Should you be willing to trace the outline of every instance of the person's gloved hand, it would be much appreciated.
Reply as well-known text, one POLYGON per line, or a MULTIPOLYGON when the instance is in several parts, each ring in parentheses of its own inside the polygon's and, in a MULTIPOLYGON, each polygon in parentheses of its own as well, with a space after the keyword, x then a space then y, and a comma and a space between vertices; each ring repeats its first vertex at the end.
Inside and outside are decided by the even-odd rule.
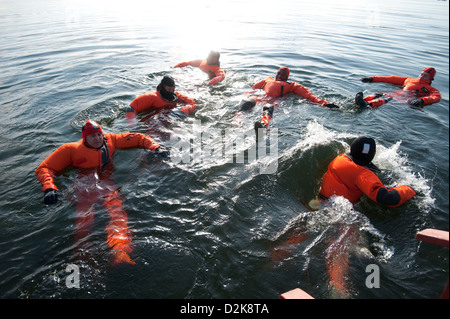
POLYGON ((412 106, 415 107, 422 107, 424 103, 425 102, 421 99, 416 99, 410 102, 411 107, 412 106))
POLYGON ((180 111, 184 113, 185 115, 189 115, 193 113, 197 107, 197 105, 195 104, 189 104, 180 109, 180 111))
POLYGON ((369 83, 373 82, 373 78, 369 77, 365 77, 361 78, 361 81, 365 83, 369 83))
POLYGON ((57 190, 53 189, 47 189, 44 194, 44 204, 48 206, 48 205, 52 205, 57 203, 59 195, 59 193, 57 190))
POLYGON ((208 82, 207 85, 215 85, 221 81, 222 80, 224 79, 218 76, 216 77, 215 77, 208 82))
POLYGON ((332 103, 328 103, 324 105, 326 106, 324 107, 333 108, 339 108, 339 106, 332 103))
POLYGON ((189 65, 189 63, 187 62, 181 62, 177 64, 173 67, 178 68, 185 67, 189 65))
POLYGON ((155 154, 161 158, 166 159, 170 157, 170 152, 166 149, 165 148, 160 146, 161 147, 159 147, 155 150, 155 154))

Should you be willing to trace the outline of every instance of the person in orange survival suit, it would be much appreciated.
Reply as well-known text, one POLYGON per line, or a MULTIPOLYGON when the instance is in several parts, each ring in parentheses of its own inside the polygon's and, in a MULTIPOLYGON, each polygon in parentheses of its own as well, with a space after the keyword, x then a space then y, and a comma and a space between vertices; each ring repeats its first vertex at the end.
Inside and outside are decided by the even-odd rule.
POLYGON ((319 192, 320 198, 325 200, 334 195, 346 197, 353 205, 365 194, 372 200, 380 204, 392 207, 396 207, 401 205, 406 201, 412 198, 416 193, 411 187, 404 185, 387 189, 375 174, 379 169, 371 162, 375 155, 376 151, 376 145, 374 139, 362 136, 356 139, 351 145, 350 154, 343 154, 339 155, 329 164, 327 172, 323 176, 321 188, 319 192))
POLYGON ((178 63, 173 67, 178 68, 189 66, 198 67, 204 72, 208 74, 209 78, 208 85, 215 85, 219 83, 225 79, 225 73, 220 67, 220 52, 213 50, 209 52, 207 59, 203 60, 195 60, 184 62, 178 63))
POLYGON ((420 107, 439 102, 441 98, 440 92, 435 88, 431 86, 431 83, 434 79, 436 72, 435 68, 429 67, 423 70, 420 75, 416 78, 396 76, 374 76, 361 78, 362 82, 383 82, 402 86, 401 90, 390 93, 379 93, 370 96, 364 97, 362 92, 356 93, 355 102, 360 108, 372 107, 370 108, 377 108, 385 104, 393 98, 407 103, 414 107, 420 107))
POLYGON ((160 83, 155 91, 145 93, 137 97, 130 103, 130 107, 126 115, 127 118, 130 122, 135 119, 137 114, 146 111, 150 111, 176 107, 180 103, 186 105, 179 110, 184 114, 189 115, 193 113, 197 107, 197 104, 195 100, 179 93, 175 91, 175 82, 173 78, 169 76, 164 76, 160 83))
MULTIPOLYGON (((387 189, 375 174, 379 170, 372 162, 376 152, 376 142, 371 138, 360 136, 351 145, 350 154, 343 154, 339 155, 329 164, 327 172, 323 176, 321 188, 319 192, 319 196, 322 200, 326 200, 332 196, 343 196, 353 204, 359 201, 361 197, 365 194, 373 201, 389 207, 396 207, 401 205, 416 195, 416 193, 410 186, 402 185, 387 189)), ((355 227, 347 225, 342 228, 337 240, 326 250, 326 263, 331 285, 340 293, 346 293, 346 280, 349 268, 348 259, 348 251, 351 245, 356 243, 359 237, 359 233, 355 227)))
POLYGON ((82 139, 77 142, 62 145, 42 162, 35 171, 37 178, 42 185, 45 206, 52 205, 57 203, 59 196, 58 188, 55 184, 55 176, 64 169, 70 166, 80 168, 76 190, 77 204, 75 226, 75 242, 79 243, 88 235, 93 224, 94 206, 101 198, 111 220, 106 228, 107 236, 107 244, 113 249, 113 262, 136 264, 129 256, 132 250, 131 239, 127 225, 128 220, 126 212, 122 208, 122 198, 110 177, 112 173, 112 157, 116 149, 137 148, 143 148, 155 152, 164 158, 169 156, 168 151, 155 142, 148 136, 140 133, 104 134, 101 126, 92 120, 87 120, 82 129, 82 139))
MULTIPOLYGON (((359 201, 364 194, 377 203, 391 207, 398 207, 416 195, 415 191, 411 187, 403 185, 387 189, 375 174, 379 170, 372 162, 376 152, 376 144, 372 138, 360 136, 351 144, 350 153, 338 155, 329 165, 327 171, 323 177, 319 197, 324 201, 333 196, 342 196, 353 204, 359 201)), ((355 225, 342 225, 338 235, 334 241, 330 244, 325 253, 326 265, 331 287, 344 296, 348 291, 346 279, 349 271, 349 249, 356 244, 359 238, 359 232, 355 225)), ((308 231, 296 230, 281 247, 304 242, 308 237, 308 231)), ((287 257, 284 249, 277 248, 272 251, 272 261, 287 257)))
POLYGON ((320 105, 330 108, 339 108, 338 106, 327 101, 319 98, 313 95, 310 90, 298 83, 294 82, 287 82, 291 71, 286 67, 280 67, 274 80, 273 77, 269 77, 251 86, 253 90, 259 89, 263 89, 267 96, 260 100, 256 97, 251 97, 242 101, 240 105, 240 111, 245 111, 255 106, 257 102, 261 101, 262 102, 272 104, 264 106, 262 112, 263 114, 261 120, 255 123, 255 129, 264 127, 268 129, 269 123, 273 116, 274 106, 276 99, 284 96, 289 93, 293 93, 320 105))

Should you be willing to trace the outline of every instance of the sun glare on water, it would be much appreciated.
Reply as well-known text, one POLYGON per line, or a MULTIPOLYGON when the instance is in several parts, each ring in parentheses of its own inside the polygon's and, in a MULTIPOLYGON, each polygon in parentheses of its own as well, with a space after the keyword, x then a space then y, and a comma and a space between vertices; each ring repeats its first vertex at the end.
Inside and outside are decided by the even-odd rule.
POLYGON ((74 20, 82 14, 91 16, 99 22, 113 22, 123 27, 131 37, 145 30, 148 34, 149 39, 157 37, 160 42, 165 41, 174 43, 173 47, 181 49, 185 58, 191 59, 196 58, 204 58, 211 49, 219 50, 225 47, 236 47, 236 41, 243 41, 251 36, 258 37, 270 35, 272 27, 277 24, 277 19, 285 19, 279 15, 281 6, 253 0, 240 1, 234 0, 227 1, 197 0, 186 1, 182 0, 163 1, 147 0, 99 0, 95 1, 85 0, 68 0, 65 6, 67 14, 74 20), (255 29, 258 21, 262 21, 268 29, 255 29))

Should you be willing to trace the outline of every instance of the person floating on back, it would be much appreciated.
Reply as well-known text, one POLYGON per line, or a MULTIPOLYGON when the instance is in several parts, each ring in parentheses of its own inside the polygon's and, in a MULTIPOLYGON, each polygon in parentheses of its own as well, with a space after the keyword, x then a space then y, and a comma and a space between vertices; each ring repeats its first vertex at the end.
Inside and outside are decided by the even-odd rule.
POLYGON ((132 251, 132 239, 127 224, 127 214, 122 207, 122 199, 118 189, 111 177, 113 170, 112 159, 116 149, 143 148, 158 154, 165 159, 169 156, 169 152, 148 136, 140 133, 104 134, 100 124, 88 119, 82 129, 82 139, 77 142, 69 143, 60 146, 41 163, 35 171, 38 180, 42 185, 42 189, 44 193, 44 204, 48 206, 58 203, 60 195, 55 180, 56 175, 68 167, 75 167, 80 170, 74 185, 77 201, 75 223, 75 241, 78 247, 88 239, 94 222, 94 212, 97 204, 101 203, 108 213, 110 221, 106 228, 107 238, 107 243, 112 250, 113 256, 113 263, 124 263, 135 264, 129 255, 132 251))
POLYGON ((252 108, 259 102, 266 103, 262 111, 262 116, 260 120, 255 123, 255 129, 262 128, 268 128, 268 127, 273 116, 274 106, 278 98, 283 97, 290 93, 295 94, 308 100, 326 107, 333 108, 338 108, 338 106, 327 101, 319 98, 313 95, 310 90, 298 83, 294 82, 288 82, 290 71, 288 67, 280 67, 276 75, 275 80, 273 77, 269 77, 251 86, 253 90, 260 89, 264 90, 266 96, 259 99, 254 96, 243 100, 240 104, 240 111, 245 111, 252 108))
POLYGON ((225 79, 225 73, 220 67, 220 53, 217 51, 211 50, 207 58, 208 59, 203 60, 199 59, 200 60, 194 60, 185 62, 181 62, 175 65, 174 68, 179 68, 189 66, 198 67, 204 72, 208 74, 209 78, 208 85, 215 85, 219 83, 225 79))
POLYGON ((397 76, 374 76, 361 78, 361 81, 366 83, 379 82, 388 83, 401 86, 401 89, 394 92, 386 93, 377 93, 377 94, 364 97, 362 92, 356 93, 355 102, 360 108, 377 108, 394 99, 404 102, 414 107, 420 107, 439 102, 441 98, 440 92, 435 88, 431 86, 431 83, 434 79, 436 72, 435 68, 429 67, 423 70, 420 75, 416 78, 397 76))

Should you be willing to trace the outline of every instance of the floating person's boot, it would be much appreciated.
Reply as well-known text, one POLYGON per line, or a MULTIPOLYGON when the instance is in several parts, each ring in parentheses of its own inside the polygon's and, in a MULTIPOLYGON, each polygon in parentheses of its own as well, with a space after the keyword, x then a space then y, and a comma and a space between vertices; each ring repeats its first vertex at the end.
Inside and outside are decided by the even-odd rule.
POLYGON ((263 107, 262 115, 263 113, 263 115, 260 121, 256 121, 254 126, 256 133, 258 128, 263 128, 263 127, 267 129, 269 127, 270 121, 271 120, 273 116, 274 107, 273 105, 267 106, 267 105, 263 107))
POLYGON ((358 92, 355 97, 355 103, 362 109, 369 107, 368 103, 364 100, 364 97, 362 92, 358 92))

